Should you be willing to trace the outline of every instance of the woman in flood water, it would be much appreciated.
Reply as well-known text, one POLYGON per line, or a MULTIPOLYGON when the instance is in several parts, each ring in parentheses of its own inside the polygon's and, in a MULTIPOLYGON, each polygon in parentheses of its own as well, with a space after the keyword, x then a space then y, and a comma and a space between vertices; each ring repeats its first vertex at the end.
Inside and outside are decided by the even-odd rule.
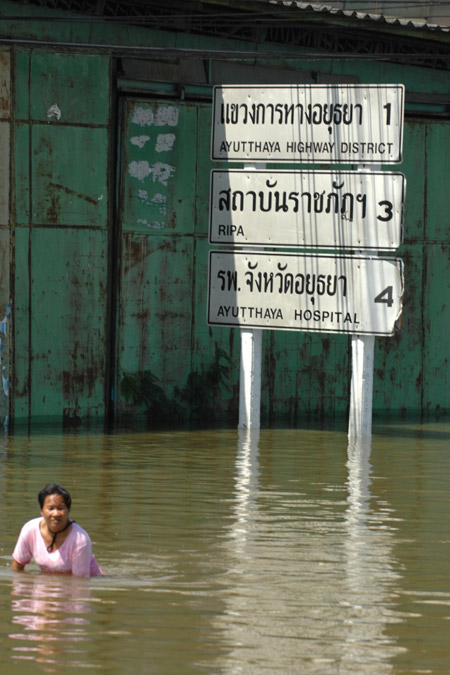
POLYGON ((38 499, 42 516, 29 521, 23 526, 13 553, 12 571, 22 571, 33 557, 43 572, 72 574, 79 577, 89 577, 103 574, 93 554, 91 541, 87 533, 75 521, 68 519, 71 506, 71 497, 68 491, 58 484, 49 484, 39 492, 38 499))

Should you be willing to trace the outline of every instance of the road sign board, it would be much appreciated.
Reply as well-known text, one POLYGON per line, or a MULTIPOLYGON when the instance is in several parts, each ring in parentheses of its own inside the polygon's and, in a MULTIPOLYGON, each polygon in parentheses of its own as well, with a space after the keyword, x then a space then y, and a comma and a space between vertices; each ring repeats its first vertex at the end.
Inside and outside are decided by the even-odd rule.
POLYGON ((209 268, 208 324, 260 328, 370 335, 392 335, 401 315, 403 288, 402 260, 391 258, 372 258, 359 256, 301 255, 290 253, 223 251, 210 251, 209 268))
POLYGON ((213 160, 274 162, 387 164, 402 162, 404 99, 404 85, 377 84, 373 85, 228 85, 214 87, 211 155, 213 160))
POLYGON ((272 246, 306 248, 395 250, 402 242, 403 205, 405 189, 405 177, 402 173, 379 172, 351 172, 240 170, 225 171, 213 170, 211 174, 210 221, 209 241, 213 244, 231 244, 243 246, 272 246))

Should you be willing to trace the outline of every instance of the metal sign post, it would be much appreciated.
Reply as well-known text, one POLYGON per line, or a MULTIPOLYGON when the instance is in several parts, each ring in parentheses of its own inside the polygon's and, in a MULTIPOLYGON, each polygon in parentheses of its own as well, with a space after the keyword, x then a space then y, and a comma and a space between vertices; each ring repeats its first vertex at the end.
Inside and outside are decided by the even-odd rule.
MULTIPOLYGON (((262 347, 262 330, 255 328, 250 328, 242 327, 240 333, 241 346, 240 363, 240 381, 239 414, 238 428, 243 429, 260 429, 261 391, 262 347)), ((251 177, 256 169, 256 165, 250 164, 245 166, 245 171, 250 173, 251 177)), ((265 163, 258 168, 265 169, 265 163)))
MULTIPOLYGON (((357 440, 370 438, 372 434, 372 413, 374 358, 375 336, 353 335, 351 339, 351 377, 348 434, 349 441, 353 442, 357 440)), ((361 167, 359 171, 363 171, 365 167, 361 167)))
POLYGON ((374 354, 375 336, 367 336, 357 335, 351 337, 352 370, 351 381, 348 437, 351 442, 357 439, 368 439, 372 432, 372 408, 373 386, 374 354))
POLYGON ((262 329, 242 328, 240 332, 241 342, 240 371, 240 383, 239 416, 238 428, 243 429, 259 429, 260 425, 261 391, 262 340, 262 329))

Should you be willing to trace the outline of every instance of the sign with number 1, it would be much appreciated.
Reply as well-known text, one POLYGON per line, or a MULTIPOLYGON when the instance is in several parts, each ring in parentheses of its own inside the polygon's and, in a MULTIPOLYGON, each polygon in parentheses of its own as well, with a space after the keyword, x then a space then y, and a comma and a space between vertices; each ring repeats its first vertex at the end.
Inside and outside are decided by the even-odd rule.
POLYGON ((342 85, 227 85, 215 87, 213 101, 212 160, 279 162, 369 164, 389 164, 402 162, 404 102, 404 86, 396 84, 342 85))

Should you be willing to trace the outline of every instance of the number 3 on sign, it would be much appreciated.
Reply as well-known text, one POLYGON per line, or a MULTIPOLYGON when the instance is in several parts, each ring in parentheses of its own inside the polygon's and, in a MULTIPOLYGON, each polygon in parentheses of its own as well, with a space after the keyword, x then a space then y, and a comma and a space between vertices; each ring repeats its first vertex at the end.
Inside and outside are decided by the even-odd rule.
POLYGON ((375 297, 374 302, 377 303, 383 303, 387 304, 388 307, 390 307, 394 304, 393 295, 393 286, 389 286, 383 290, 380 294, 375 297))

